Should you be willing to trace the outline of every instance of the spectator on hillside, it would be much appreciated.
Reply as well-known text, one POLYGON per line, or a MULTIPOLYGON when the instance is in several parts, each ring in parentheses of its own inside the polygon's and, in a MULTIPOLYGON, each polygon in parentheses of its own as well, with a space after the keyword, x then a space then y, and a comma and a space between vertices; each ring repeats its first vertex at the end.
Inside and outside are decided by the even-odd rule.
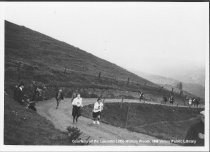
POLYGON ((76 98, 74 98, 72 103, 73 107, 72 112, 73 119, 73 123, 77 122, 79 117, 81 116, 81 107, 83 107, 82 102, 82 97, 81 99, 80 94, 77 94, 76 98))
POLYGON ((59 104, 61 100, 65 100, 64 99, 63 93, 61 89, 60 88, 56 94, 56 98, 55 96, 57 103, 56 109, 58 109, 59 104))
POLYGON ((94 105, 93 112, 93 124, 98 124, 99 125, 100 123, 99 120, 100 122, 101 112, 103 109, 103 103, 101 98, 98 98, 94 105))
POLYGON ((35 86, 33 91, 33 95, 32 100, 36 100, 40 95, 39 90, 38 92, 38 88, 39 87, 35 86))
POLYGON ((16 99, 22 106, 24 102, 24 95, 23 91, 24 87, 24 83, 22 81, 17 89, 16 95, 16 99))
POLYGON ((204 111, 201 111, 199 115, 200 119, 201 120, 197 123, 192 125, 189 129, 186 135, 185 139, 186 141, 189 140, 193 140, 196 142, 194 143, 186 143, 185 146, 204 146, 204 126, 205 118, 204 111))

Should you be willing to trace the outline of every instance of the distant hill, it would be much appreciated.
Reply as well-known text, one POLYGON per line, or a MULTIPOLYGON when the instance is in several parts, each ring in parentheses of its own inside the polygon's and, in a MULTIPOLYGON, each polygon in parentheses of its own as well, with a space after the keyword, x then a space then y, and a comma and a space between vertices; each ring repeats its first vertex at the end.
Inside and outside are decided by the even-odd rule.
MULTIPOLYGON (((176 80, 172 78, 165 77, 157 75, 153 75, 144 73, 140 73, 141 76, 149 80, 154 83, 161 85, 168 89, 174 88, 174 89, 178 91, 178 88, 177 90, 176 85, 181 81, 176 80)), ((183 86, 183 90, 184 90, 199 97, 204 99, 205 97, 205 87, 204 87, 201 85, 197 83, 190 83, 182 82, 183 86)))

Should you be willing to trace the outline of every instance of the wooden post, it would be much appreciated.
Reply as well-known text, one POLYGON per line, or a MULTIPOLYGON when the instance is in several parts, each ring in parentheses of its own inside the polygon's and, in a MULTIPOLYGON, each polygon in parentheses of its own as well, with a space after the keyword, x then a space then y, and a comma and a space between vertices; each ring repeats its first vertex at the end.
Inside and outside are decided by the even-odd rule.
POLYGON ((130 78, 128 76, 127 83, 128 84, 129 84, 130 78))
POLYGON ((129 116, 130 104, 128 104, 128 106, 126 116, 126 120, 125 129, 127 127, 127 123, 129 116))
POLYGON ((98 77, 99 81, 101 77, 101 72, 99 72, 98 77))

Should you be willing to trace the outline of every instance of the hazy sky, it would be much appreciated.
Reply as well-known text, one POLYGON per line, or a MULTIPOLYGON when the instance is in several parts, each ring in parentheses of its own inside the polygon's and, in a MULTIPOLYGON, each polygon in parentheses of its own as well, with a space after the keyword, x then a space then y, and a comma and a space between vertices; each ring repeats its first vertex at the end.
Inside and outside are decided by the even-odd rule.
POLYGON ((65 3, 43 3, 8 3, 4 11, 6 20, 25 26, 80 48, 106 60, 110 61, 130 70, 139 71, 156 74, 164 75, 172 69, 178 69, 182 70, 188 68, 205 67, 205 52, 208 51, 209 39, 208 35, 209 19, 209 3, 153 3, 133 2, 129 3, 125 2, 120 3, 108 2, 104 3, 100 2, 76 3, 77 2, 65 3))

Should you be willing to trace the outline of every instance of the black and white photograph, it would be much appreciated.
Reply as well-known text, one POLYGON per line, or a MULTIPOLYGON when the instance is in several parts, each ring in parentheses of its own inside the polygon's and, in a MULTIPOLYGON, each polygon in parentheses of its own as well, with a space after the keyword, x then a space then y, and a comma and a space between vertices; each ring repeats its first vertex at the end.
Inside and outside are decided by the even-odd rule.
POLYGON ((0 2, 1 46, 1 108, 0 112, 1 120, 1 149, 5 151, 49 151, 78 151, 82 150, 97 151, 112 150, 129 151, 133 150, 138 151, 165 151, 209 151, 209 2, 0 2))

